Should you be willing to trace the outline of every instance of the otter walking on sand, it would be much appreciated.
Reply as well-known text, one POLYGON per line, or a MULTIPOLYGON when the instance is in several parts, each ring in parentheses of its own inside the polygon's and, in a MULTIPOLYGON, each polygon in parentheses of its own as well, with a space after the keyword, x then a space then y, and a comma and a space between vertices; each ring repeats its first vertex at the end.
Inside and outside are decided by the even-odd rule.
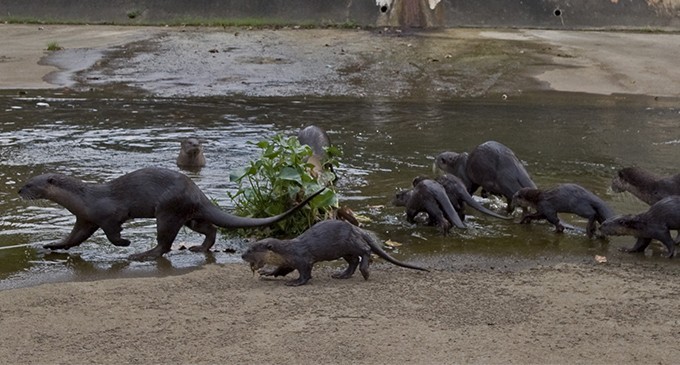
POLYGON ((222 211, 212 203, 191 179, 181 173, 167 169, 150 167, 137 170, 102 184, 86 183, 76 178, 61 174, 52 173, 40 175, 32 178, 19 190, 19 195, 26 200, 48 199, 64 207, 76 216, 76 222, 69 236, 57 243, 45 245, 48 249, 67 249, 81 244, 100 228, 104 231, 109 241, 116 246, 130 246, 130 241, 121 237, 122 224, 128 220, 136 218, 156 218, 157 230, 157 245, 150 250, 129 256, 132 260, 156 259, 169 251, 182 225, 206 236, 201 246, 191 246, 190 251, 206 252, 215 244, 217 226, 228 228, 253 227, 269 225, 285 218, 307 203, 324 189, 320 190, 293 208, 279 215, 266 218, 251 218, 235 216, 222 211))
POLYGON ((295 270, 299 272, 299 278, 286 284, 292 286, 304 285, 312 278, 311 274, 313 266, 316 262, 333 260, 341 258, 345 259, 349 265, 345 271, 334 274, 332 278, 345 279, 351 278, 358 266, 363 278, 368 281, 369 273, 370 254, 374 253, 386 260, 398 266, 423 271, 428 271, 427 269, 398 261, 382 250, 369 233, 347 222, 339 220, 326 220, 318 223, 297 237, 289 240, 283 240, 272 238, 263 239, 251 245, 242 256, 243 260, 249 263, 253 271, 260 269, 267 265, 277 266, 272 271, 261 271, 261 275, 268 276, 284 276, 295 270))

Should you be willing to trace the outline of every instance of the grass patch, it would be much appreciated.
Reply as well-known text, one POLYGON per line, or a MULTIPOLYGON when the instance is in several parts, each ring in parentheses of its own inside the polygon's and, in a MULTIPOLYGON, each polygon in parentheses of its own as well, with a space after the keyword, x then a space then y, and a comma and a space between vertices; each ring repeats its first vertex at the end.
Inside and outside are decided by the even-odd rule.
POLYGON ((65 49, 61 46, 55 41, 52 41, 47 44, 47 50, 50 51, 55 51, 61 50, 65 49))

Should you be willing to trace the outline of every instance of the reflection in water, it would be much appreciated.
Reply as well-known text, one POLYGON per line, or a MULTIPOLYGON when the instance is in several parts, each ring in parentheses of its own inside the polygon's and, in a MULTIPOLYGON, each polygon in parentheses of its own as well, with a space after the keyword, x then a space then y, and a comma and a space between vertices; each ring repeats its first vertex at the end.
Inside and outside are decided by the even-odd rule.
MULTIPOLYGON (((69 233, 75 218, 68 212, 48 202, 22 202, 16 192, 29 177, 51 171, 72 174, 87 181, 102 182, 147 165, 177 169, 175 162, 181 139, 198 135, 204 142, 207 166, 197 173, 186 173, 227 211, 232 207, 226 192, 236 187, 228 180, 229 173, 257 156, 258 149, 247 143, 282 133, 293 136, 301 126, 312 123, 322 126, 344 151, 338 184, 342 198, 354 211, 373 219, 367 226, 380 236, 404 243, 394 255, 419 255, 422 260, 443 261, 448 265, 485 264, 492 260, 510 262, 525 260, 590 261, 594 254, 616 255, 622 260, 639 260, 643 258, 618 255, 616 248, 632 244, 632 238, 614 238, 608 242, 589 240, 577 233, 554 234, 549 224, 520 225, 469 212, 470 228, 442 238, 433 227, 412 226, 404 222, 403 209, 389 205, 395 191, 408 187, 413 176, 432 173, 433 157, 444 150, 466 151, 487 140, 497 140, 509 146, 523 160, 539 188, 563 182, 576 182, 598 194, 619 213, 639 212, 647 207, 629 195, 615 195, 607 188, 616 168, 635 164, 664 175, 676 174, 680 133, 676 127, 679 111, 655 101, 614 96, 604 97, 549 92, 539 95, 525 95, 514 100, 464 99, 430 101, 299 98, 242 99, 217 97, 184 99, 116 98, 90 94, 71 99, 58 94, 43 98, 0 96, 0 246, 36 243, 31 247, 0 250, 0 288, 46 281, 162 272, 199 266, 207 262, 239 262, 238 254, 216 253, 210 258, 186 251, 175 250, 159 263, 130 263, 125 259, 130 253, 142 251, 155 245, 155 221, 137 220, 126 225, 123 234, 134 242, 129 248, 111 246, 100 231, 84 244, 65 253, 50 253, 39 246, 59 239, 69 233)), ((202 237, 187 230, 179 235, 175 247, 200 243, 202 237)), ((243 240, 219 238, 216 248, 242 248, 243 240)), ((585 221, 577 217, 564 217, 575 225, 585 225, 585 221)), ((484 203, 493 207, 500 202, 492 199, 484 203)), ((652 255, 656 261, 660 248, 652 255)))

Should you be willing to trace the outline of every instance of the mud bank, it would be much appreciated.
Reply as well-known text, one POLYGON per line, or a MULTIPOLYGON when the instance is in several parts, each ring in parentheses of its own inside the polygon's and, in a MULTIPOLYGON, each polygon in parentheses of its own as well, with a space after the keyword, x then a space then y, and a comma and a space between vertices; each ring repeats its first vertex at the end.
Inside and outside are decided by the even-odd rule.
POLYGON ((206 28, 37 26, 1 25, 0 40, 13 46, 0 49, 0 88, 19 88, 70 87, 78 90, 97 88, 140 90, 158 96, 196 96, 241 94, 255 96, 278 96, 301 95, 435 98, 497 96, 516 96, 528 91, 549 90, 605 94, 629 94, 680 97, 680 70, 674 65, 680 57, 680 35, 619 32, 575 32, 571 31, 451 29, 419 32, 402 32, 395 30, 279 29, 206 28), (49 41, 56 41, 64 50, 53 52, 44 51, 49 41), (60 70, 66 74, 47 74, 60 70))

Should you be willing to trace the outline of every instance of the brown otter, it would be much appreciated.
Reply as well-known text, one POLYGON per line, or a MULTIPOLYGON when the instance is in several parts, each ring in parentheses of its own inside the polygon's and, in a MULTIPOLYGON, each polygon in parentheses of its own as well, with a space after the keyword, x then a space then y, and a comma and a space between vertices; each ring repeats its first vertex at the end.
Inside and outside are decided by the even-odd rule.
POLYGON ((196 232, 206 235, 202 245, 190 247, 192 251, 207 252, 214 244, 216 237, 216 225, 225 228, 252 227, 272 224, 288 216, 308 202, 321 191, 317 192, 287 212, 269 218, 255 218, 239 217, 223 212, 211 202, 192 180, 178 172, 166 169, 153 167, 136 170, 103 184, 91 184, 66 175, 53 173, 45 174, 31 178, 18 192, 23 199, 48 199, 63 206, 76 216, 76 222, 69 236, 57 243, 45 245, 48 249, 67 249, 79 245, 92 235, 98 228, 102 229, 111 243, 118 246, 130 246, 130 240, 121 238, 122 224, 129 219, 140 218, 156 218, 157 228, 157 246, 147 251, 129 256, 131 259, 140 260, 157 258, 170 251, 172 243, 183 224, 196 232))
POLYGON ((639 199, 650 205, 655 203, 663 198, 673 195, 680 195, 680 174, 668 177, 660 177, 647 171, 637 167, 628 167, 618 171, 616 176, 612 179, 611 187, 614 192, 621 192, 628 191, 639 199))
POLYGON ((534 220, 546 219, 556 227, 556 232, 562 232, 565 227, 558 217, 557 213, 572 213, 588 219, 586 234, 590 239, 594 236, 596 228, 595 222, 601 223, 614 215, 611 208, 601 199, 591 192, 577 184, 560 184, 552 188, 544 190, 529 188, 523 188, 514 194, 511 205, 537 210, 535 214, 526 214, 519 223, 527 224, 534 220))
POLYGON ((406 206, 407 221, 413 223, 417 214, 421 212, 427 213, 429 224, 438 226, 443 234, 447 234, 448 230, 454 225, 459 228, 467 228, 465 224, 451 202, 444 187, 436 181, 427 178, 417 177, 413 182, 413 188, 408 190, 404 190, 397 193, 393 201, 394 206, 406 206))
POLYGON ((285 284, 292 286, 304 285, 310 280, 313 266, 316 262, 333 260, 341 258, 345 259, 349 265, 346 270, 333 275, 334 278, 343 279, 351 278, 357 267, 366 281, 369 275, 370 254, 373 252, 382 258, 398 266, 417 270, 428 271, 427 269, 398 261, 382 250, 369 233, 349 223, 339 220, 327 220, 318 223, 297 237, 289 240, 284 240, 269 238, 258 241, 251 245, 242 256, 243 260, 249 263, 253 271, 260 269, 267 265, 276 266, 273 270, 266 271, 260 270, 260 274, 266 276, 284 276, 295 270, 299 272, 299 278, 285 284))
POLYGON ((521 162, 510 148, 496 141, 488 141, 477 146, 469 153, 444 152, 438 155, 435 160, 435 167, 459 177, 465 184, 469 193, 473 194, 480 186, 483 190, 483 194, 488 193, 504 196, 508 204, 507 211, 512 212, 511 199, 515 192, 524 187, 537 188, 521 162))
POLYGON ((180 168, 187 169, 198 169, 206 165, 206 160, 203 153, 203 147, 200 141, 195 138, 187 138, 181 142, 180 151, 176 161, 176 163, 180 168))
POLYGON ((625 215, 613 217, 608 219, 603 222, 600 228, 601 232, 607 235, 631 235, 637 238, 635 245, 629 249, 622 249, 622 251, 631 253, 638 252, 643 252, 654 238, 664 244, 667 249, 667 256, 670 258, 674 256, 675 250, 675 243, 671 237, 670 230, 675 230, 680 229, 680 196, 675 195, 664 198, 655 203, 645 212, 635 215, 625 215))

